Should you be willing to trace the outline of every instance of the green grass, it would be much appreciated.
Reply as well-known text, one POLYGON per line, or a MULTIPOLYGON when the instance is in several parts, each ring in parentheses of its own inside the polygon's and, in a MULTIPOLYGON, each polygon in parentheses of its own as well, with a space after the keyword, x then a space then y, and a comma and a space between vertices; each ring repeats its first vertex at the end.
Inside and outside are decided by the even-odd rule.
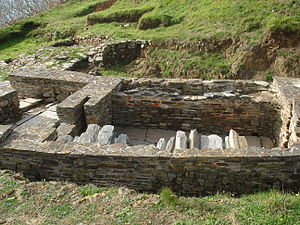
POLYGON ((155 8, 151 7, 145 7, 141 8, 125 9, 108 13, 107 12, 107 11, 97 13, 89 15, 87 19, 87 24, 92 25, 97 23, 101 23, 124 22, 124 23, 131 22, 137 22, 144 14, 153 10, 155 8))
POLYGON ((118 0, 113 6, 106 10, 98 13, 93 13, 94 6, 104 1, 94 0, 69 0, 65 4, 58 6, 8 27, 0 30, 0 39, 3 38, 8 41, 0 43, 1 59, 9 58, 32 51, 41 46, 45 46, 56 40, 63 39, 79 35, 88 35, 92 34, 101 35, 108 35, 116 38, 125 39, 148 39, 155 40, 207 38, 212 37, 238 36, 243 39, 249 39, 257 41, 262 40, 265 33, 271 30, 278 30, 294 31, 300 29, 300 0, 226 0, 203 0, 199 1, 191 0, 118 0), (86 30, 87 18, 101 18, 103 23, 98 23, 86 30), (126 23, 131 22, 128 18, 137 13, 140 15, 144 14, 140 20, 132 23, 128 26, 122 26, 126 23), (32 29, 24 28, 24 24, 30 21, 39 26, 32 29), (153 11, 146 13, 147 9, 155 7, 153 11), (138 29, 138 27, 147 27, 147 30, 138 29), (119 18, 124 18, 121 23, 119 18))
POLYGON ((171 224, 175 225, 208 224, 230 224, 245 225, 249 224, 270 225, 300 225, 300 198, 299 193, 286 193, 273 190, 236 197, 232 194, 219 194, 203 197, 187 197, 177 196, 169 189, 165 188, 158 194, 137 193, 136 191, 124 188, 116 188, 98 187, 92 184, 81 186, 66 182, 31 182, 11 172, 0 170, 0 221, 18 225, 29 224, 128 224, 171 224))
POLYGON ((162 71, 162 77, 170 77, 183 76, 189 78, 198 78, 205 79, 220 78, 225 79, 234 78, 230 71, 230 60, 226 59, 225 57, 218 53, 211 53, 203 54, 195 52, 180 52, 175 50, 171 50, 163 49, 159 50, 155 49, 149 53, 149 58, 158 63, 162 71))

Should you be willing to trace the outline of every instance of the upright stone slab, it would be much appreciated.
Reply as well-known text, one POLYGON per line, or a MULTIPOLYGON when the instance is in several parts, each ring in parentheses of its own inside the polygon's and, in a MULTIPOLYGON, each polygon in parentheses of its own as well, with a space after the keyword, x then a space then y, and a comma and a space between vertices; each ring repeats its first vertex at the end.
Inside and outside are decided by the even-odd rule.
POLYGON ((184 131, 177 131, 176 136, 175 145, 175 149, 178 150, 182 150, 187 149, 187 137, 184 131))
POLYGON ((261 148, 260 138, 255 136, 239 136, 239 144, 241 149, 246 149, 250 147, 254 147, 261 148))
POLYGON ((201 149, 208 149, 209 147, 209 140, 208 136, 204 135, 201 135, 201 139, 200 143, 201 149))
POLYGON ((128 144, 129 138, 127 134, 122 134, 124 133, 120 134, 116 139, 115 137, 115 143, 118 144, 128 144))
POLYGON ((237 132, 232 129, 231 129, 229 133, 229 144, 230 148, 235 149, 240 149, 239 140, 239 136, 237 132))
POLYGON ((165 138, 161 138, 158 142, 156 146, 156 148, 158 148, 160 150, 166 150, 166 142, 165 138))
POLYGON ((166 147, 166 151, 169 152, 173 152, 175 144, 175 137, 171 137, 167 143, 166 147))
POLYGON ((209 143, 208 148, 211 149, 223 149, 223 141, 221 137, 217 135, 213 134, 208 136, 209 143))
POLYGON ((196 129, 192 130, 191 131, 189 137, 189 146, 191 149, 194 148, 200 148, 200 138, 198 133, 196 129))
POLYGON ((82 133, 79 139, 79 142, 83 144, 89 143, 96 142, 97 138, 99 134, 99 132, 101 128, 99 125, 95 124, 89 124, 87 128, 86 132, 82 133))
POLYGON ((115 134, 114 133, 114 126, 110 125, 105 125, 99 132, 99 134, 97 138, 97 141, 95 141, 99 144, 111 144, 115 134))
POLYGON ((231 148, 230 147, 229 140, 229 136, 226 136, 225 139, 225 149, 231 148))

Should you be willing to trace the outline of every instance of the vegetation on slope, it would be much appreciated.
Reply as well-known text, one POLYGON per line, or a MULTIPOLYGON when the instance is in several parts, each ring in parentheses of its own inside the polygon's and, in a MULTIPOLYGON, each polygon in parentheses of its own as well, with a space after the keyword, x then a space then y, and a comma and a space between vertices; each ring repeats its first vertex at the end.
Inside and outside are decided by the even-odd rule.
POLYGON ((140 224, 168 224, 181 225, 204 224, 260 224, 295 225, 300 224, 300 200, 299 193, 283 193, 275 190, 237 197, 231 194, 220 194, 204 197, 178 197, 168 189, 162 190, 160 194, 137 193, 136 191, 120 187, 110 188, 97 187, 93 185, 80 186, 66 182, 30 182, 21 175, 0 169, 0 224, 14 224, 18 225, 29 224, 140 224))
POLYGON ((210 37, 220 37, 236 35, 254 40, 260 40, 266 32, 270 30, 281 29, 289 31, 300 30, 300 0, 294 0, 210 0, 203 0, 199 1, 191 0, 119 0, 105 11, 92 13, 92 9, 96 7, 94 6, 106 0, 70 0, 64 4, 47 11, 34 16, 26 20, 20 21, 8 28, 0 29, 0 36, 2 39, 0 46, 1 55, 0 60, 16 56, 21 53, 25 53, 29 51, 33 51, 38 47, 44 46, 55 40, 62 39, 76 35, 87 35, 91 34, 104 35, 108 35, 118 38, 131 38, 154 39, 164 40, 169 39, 186 39, 210 37), (130 14, 149 7, 155 7, 152 12, 145 13, 138 22, 132 22, 125 20, 122 23, 118 18, 125 12, 130 14), (86 30, 87 17, 94 18, 110 18, 111 23, 98 23, 86 30), (29 21, 41 26, 28 32, 22 30, 22 25, 29 21), (16 33, 23 34, 18 36, 14 35, 16 33), (6 41, 2 38, 6 36, 6 41))

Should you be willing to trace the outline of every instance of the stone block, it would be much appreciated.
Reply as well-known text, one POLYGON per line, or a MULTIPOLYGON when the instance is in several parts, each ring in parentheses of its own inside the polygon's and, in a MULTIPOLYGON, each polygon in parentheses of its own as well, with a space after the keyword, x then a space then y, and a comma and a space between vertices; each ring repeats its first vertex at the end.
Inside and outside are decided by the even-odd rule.
POLYGON ((177 150, 182 150, 187 149, 187 137, 184 131, 177 131, 176 133, 175 148, 177 150))
POLYGON ((240 149, 239 138, 239 136, 237 132, 232 129, 231 129, 229 133, 229 144, 230 148, 236 149, 240 149))
POLYGON ((115 134, 114 131, 114 126, 110 125, 105 125, 99 132, 96 142, 99 144, 111 144, 114 139, 115 134))
POLYGON ((173 152, 175 145, 175 137, 171 137, 167 143, 166 147, 166 151, 169 152, 173 152))
POLYGON ((200 138, 198 133, 196 129, 193 130, 192 129, 189 135, 189 146, 191 149, 194 148, 200 148, 200 138))
POLYGON ((166 150, 166 142, 165 138, 161 138, 158 142, 156 146, 156 148, 158 148, 160 150, 166 150))

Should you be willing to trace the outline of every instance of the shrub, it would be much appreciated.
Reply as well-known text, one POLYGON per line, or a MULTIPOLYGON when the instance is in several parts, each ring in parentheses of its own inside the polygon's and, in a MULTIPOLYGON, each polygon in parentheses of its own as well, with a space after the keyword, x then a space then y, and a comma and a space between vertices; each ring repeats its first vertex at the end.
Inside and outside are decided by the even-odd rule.
POLYGON ((155 8, 153 7, 148 7, 144 8, 137 8, 122 10, 109 13, 101 12, 99 13, 95 13, 88 16, 87 21, 88 25, 93 25, 97 23, 102 23, 121 22, 136 22, 146 13, 151 11, 155 8))
POLYGON ((138 28, 141 30, 153 29, 159 27, 165 27, 169 26, 173 24, 173 17, 168 15, 162 14, 146 14, 140 19, 138 28))

